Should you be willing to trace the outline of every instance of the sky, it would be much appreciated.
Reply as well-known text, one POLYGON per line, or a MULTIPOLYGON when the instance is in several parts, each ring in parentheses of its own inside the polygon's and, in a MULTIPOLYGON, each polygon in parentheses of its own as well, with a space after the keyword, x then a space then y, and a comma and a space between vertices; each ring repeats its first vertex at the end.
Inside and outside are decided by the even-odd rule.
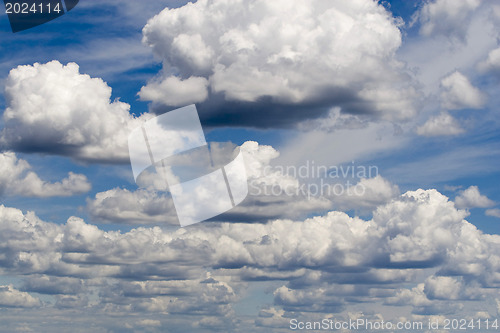
MULTIPOLYGON (((55 20, 14 34, 2 9, 0 20, 0 332, 290 332, 296 323, 358 320, 395 323, 437 322, 440 330, 451 319, 482 322, 471 331, 496 331, 484 325, 500 317, 500 117, 500 2, 492 0, 353 1, 309 0, 146 1, 81 0, 75 8, 55 20), (209 220, 182 228, 169 189, 148 169, 135 182, 130 162, 127 137, 153 117, 195 103, 211 154, 242 152, 249 192, 243 203, 209 220)), ((206 206, 216 206, 220 198, 207 196, 206 206)), ((440 331, 426 326, 409 332, 440 331)), ((361 327, 343 332, 372 331, 361 327)))

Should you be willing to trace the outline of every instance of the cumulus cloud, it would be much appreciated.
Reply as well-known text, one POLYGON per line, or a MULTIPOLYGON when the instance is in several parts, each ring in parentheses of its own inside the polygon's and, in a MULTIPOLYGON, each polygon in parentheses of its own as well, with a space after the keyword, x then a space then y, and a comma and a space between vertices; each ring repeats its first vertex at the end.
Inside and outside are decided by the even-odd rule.
POLYGON ((396 306, 412 306, 414 314, 424 315, 441 314, 451 314, 464 307, 463 304, 455 302, 444 302, 439 300, 433 299, 432 300, 427 297, 425 290, 426 285, 423 283, 419 283, 416 287, 409 289, 402 289, 398 290, 395 296, 388 297, 385 301, 385 304, 396 306))
POLYGON ((341 194, 333 197, 334 207, 341 210, 348 210, 353 209, 370 211, 375 208, 381 205, 389 202, 400 195, 399 186, 393 184, 386 179, 379 175, 377 175, 372 178, 363 178, 356 184, 352 190, 348 190, 341 194))
MULTIPOLYGON (((318 173, 312 177, 301 178, 297 171, 307 166, 285 166, 273 165, 273 161, 279 156, 279 152, 271 146, 262 145, 254 141, 247 141, 238 148, 218 143, 212 144, 211 153, 215 156, 228 149, 240 150, 245 163, 249 193, 248 197, 240 204, 214 219, 220 221, 248 222, 255 221, 262 222, 277 218, 301 218, 312 212, 325 211, 333 208, 347 210, 354 209, 369 213, 376 207, 391 200, 399 195, 399 188, 377 174, 370 175, 366 172, 359 177, 359 181, 342 179, 342 171, 338 171, 340 180, 330 179, 325 175, 321 175, 311 165, 306 173, 318 173)), ((95 221, 125 224, 178 224, 175 207, 165 182, 162 177, 152 172, 145 172, 137 180, 144 188, 133 191, 117 188, 95 194, 95 198, 87 200, 87 209, 95 221)), ((354 168, 344 170, 350 178, 354 168)), ((232 155, 232 150, 225 155, 232 155)))
POLYGON ((91 185, 88 181, 85 175, 77 174, 70 172, 67 177, 58 182, 54 183, 43 181, 35 172, 31 171, 31 165, 26 161, 17 157, 15 153, 11 152, 0 153, 0 195, 16 195, 32 197, 41 197, 68 196, 85 193, 91 189, 91 185))
POLYGON ((20 291, 16 289, 11 285, 2 285, 0 288, 0 307, 15 307, 26 308, 37 307, 41 305, 40 300, 32 296, 28 293, 20 291))
POLYGON ((430 118, 421 126, 417 127, 416 133, 420 135, 429 137, 436 136, 449 136, 458 135, 464 133, 464 129, 462 128, 457 120, 447 112, 441 112, 438 116, 434 116, 430 118))
POLYGON ((246 286, 254 281, 278 280, 283 282, 273 292, 275 310, 262 314, 260 325, 272 325, 272 318, 279 320, 281 311, 330 313, 341 311, 351 302, 384 303, 387 307, 406 305, 413 314, 461 313, 460 300, 479 301, 497 297, 492 288, 500 286, 499 236, 484 234, 465 220, 467 212, 456 208, 453 202, 435 190, 419 190, 406 193, 378 206, 371 219, 366 220, 336 211, 300 221, 280 219, 263 224, 239 223, 204 223, 181 229, 139 228, 126 232, 104 231, 73 216, 63 225, 41 221, 32 213, 23 213, 17 209, 0 206, 0 241, 6 254, 0 257, 0 265, 7 274, 23 274, 27 280, 23 289, 58 295, 56 307, 63 309, 79 303, 103 313, 117 313, 189 314, 199 319, 198 326, 234 327, 234 314, 231 307, 241 296, 246 286), (212 318, 202 323, 202 318, 212 318), (73 289, 73 294, 64 292, 73 289))
POLYGON ((481 296, 481 292, 473 286, 467 287, 462 277, 438 276, 431 276, 426 280, 424 290, 427 297, 431 300, 437 299, 446 300, 459 300, 476 299, 481 296))
POLYGON ((462 109, 466 108, 479 109, 483 107, 486 100, 485 95, 478 89, 471 84, 468 78, 458 71, 456 71, 441 80, 441 104, 443 108, 450 110, 462 109))
POLYGON ((455 203, 458 208, 483 208, 490 207, 496 204, 491 200, 485 196, 480 193, 477 186, 470 186, 470 187, 460 192, 458 196, 455 199, 455 203))
POLYGON ((162 81, 156 82, 151 82, 140 90, 140 95, 143 100, 154 101, 168 105, 180 106, 202 102, 208 97, 207 87, 209 82, 204 78, 200 77, 191 77, 185 80, 182 80, 174 76, 171 76, 162 81))
POLYGON ((479 70, 483 72, 490 72, 488 71, 500 72, 500 47, 489 52, 487 59, 479 63, 478 66, 479 70))
POLYGON ((62 277, 42 275, 40 276, 31 276, 26 279, 22 288, 21 287, 22 291, 31 292, 36 292, 41 294, 45 294, 56 295, 56 294, 73 295, 77 294, 83 291, 83 281, 80 279, 68 277, 62 277))
POLYGON ((129 132, 150 116, 146 115, 136 118, 129 113, 130 106, 118 100, 110 101, 111 89, 103 80, 84 74, 80 74, 78 65, 74 63, 63 65, 56 60, 48 63, 20 66, 11 70, 5 82, 5 94, 7 107, 3 114, 4 127, 0 134, 0 144, 16 151, 49 153, 68 156, 87 162, 123 162, 128 160, 127 139, 129 132))
POLYGON ((486 215, 500 218, 500 209, 496 208, 494 209, 487 209, 485 213, 486 215))
MULTIPOLYGON (((226 221, 264 221, 281 216, 288 217, 298 217, 317 210, 326 210, 331 207, 331 200, 320 197, 311 197, 304 191, 300 191, 300 184, 297 178, 283 173, 270 165, 271 161, 280 155, 272 146, 261 145, 253 141, 247 141, 240 148, 218 143, 211 143, 211 153, 213 158, 217 160, 219 155, 224 154, 228 156, 241 149, 248 179, 249 195, 245 201, 228 212, 223 214, 215 219, 226 221)), ((156 173, 147 170, 137 179, 142 188, 132 191, 117 188, 96 194, 95 198, 87 200, 87 208, 93 218, 97 221, 133 224, 178 224, 175 207, 164 179, 156 173)))
POLYGON ((461 1, 449 0, 433 0, 431 1, 427 1, 417 14, 416 19, 418 19, 421 25, 420 32, 422 35, 429 36, 438 34, 458 39, 464 41, 466 37, 468 25, 466 23, 470 21, 472 14, 480 5, 482 1, 480 0, 465 0, 461 1))
POLYGON ((87 209, 95 221, 137 225, 146 223, 169 224, 179 225, 174 205, 171 197, 167 195, 159 193, 155 190, 141 189, 134 191, 130 191, 126 189, 115 188, 107 191, 97 193, 94 199, 87 199, 87 209))
POLYGON ((139 92, 141 99, 153 102, 153 110, 159 112, 168 107, 203 101, 200 105, 201 117, 214 124, 238 121, 240 125, 269 126, 290 126, 302 119, 315 118, 323 114, 332 106, 341 106, 344 112, 367 114, 393 120, 409 119, 415 114, 414 100, 417 96, 416 90, 408 83, 409 76, 405 75, 403 66, 393 57, 401 44, 401 35, 396 21, 383 6, 372 0, 352 1, 344 4, 322 0, 307 1, 246 1, 236 0, 224 2, 201 0, 178 8, 166 9, 148 21, 143 30, 143 40, 163 62, 163 71, 139 92))

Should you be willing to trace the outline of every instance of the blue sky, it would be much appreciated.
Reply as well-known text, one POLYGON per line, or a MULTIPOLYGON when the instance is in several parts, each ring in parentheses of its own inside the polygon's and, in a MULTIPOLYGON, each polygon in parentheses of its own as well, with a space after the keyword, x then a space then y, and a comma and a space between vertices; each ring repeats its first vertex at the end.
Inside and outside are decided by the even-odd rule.
POLYGON ((7 15, 0 15, 0 109, 3 114, 0 124, 0 203, 0 305, 4 330, 87 331, 91 321, 95 332, 179 332, 189 325, 189 331, 288 332, 290 317, 306 321, 357 316, 373 319, 427 321, 436 317, 495 319, 500 315, 499 247, 500 241, 499 143, 500 5, 490 0, 386 1, 359 0, 351 2, 311 1, 197 1, 98 1, 81 0, 77 7, 56 20, 22 32, 12 34, 7 15), (196 104, 208 142, 231 142, 242 147, 251 193, 240 206, 212 220, 180 229, 170 195, 152 183, 135 184, 129 162, 126 141, 128 133, 152 116, 190 104, 196 104), (328 168, 377 166, 378 174, 364 180, 359 177, 330 180, 329 187, 350 181, 364 189, 362 196, 349 194, 308 196, 263 195, 267 188, 294 189, 322 181, 318 178, 279 174, 280 167, 297 168, 311 162, 328 168))

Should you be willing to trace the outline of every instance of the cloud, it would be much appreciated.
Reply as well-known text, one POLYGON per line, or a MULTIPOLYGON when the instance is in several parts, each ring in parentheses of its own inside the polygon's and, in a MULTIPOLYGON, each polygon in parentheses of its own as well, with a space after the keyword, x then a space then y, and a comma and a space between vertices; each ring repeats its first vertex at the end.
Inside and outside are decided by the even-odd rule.
POLYGON ((205 78, 199 77, 191 77, 185 80, 182 80, 174 76, 171 76, 160 82, 151 82, 146 86, 141 89, 140 94, 141 99, 150 101, 154 101, 168 105, 178 106, 182 106, 194 103, 203 102, 208 96, 207 88, 208 82, 205 78))
MULTIPOLYGON (((89 312, 96 311, 126 319, 130 314, 148 314, 147 319, 158 320, 168 311, 171 325, 186 325, 183 315, 190 314, 189 322, 199 319, 197 328, 211 326, 234 328, 236 317, 232 308, 241 298, 247 288, 257 281, 281 281, 274 289, 272 302, 277 311, 261 315, 278 320, 282 309, 287 313, 294 312, 298 315, 310 313, 339 313, 352 304, 385 304, 389 313, 392 306, 406 305, 406 315, 444 313, 465 315, 467 310, 456 301, 485 302, 499 297, 492 291, 499 286, 499 236, 484 234, 465 220, 468 212, 456 208, 453 202, 435 190, 419 190, 407 192, 379 205, 370 219, 363 219, 335 211, 303 220, 276 219, 266 223, 203 223, 180 229, 138 228, 126 232, 102 230, 73 216, 64 224, 44 222, 32 213, 23 213, 17 209, 0 206, 0 241, 4 255, 0 256, 0 267, 11 276, 22 275, 26 281, 23 289, 56 295, 55 303, 47 304, 48 308, 67 309, 82 303, 89 312)), ((262 325, 272 325, 272 319, 258 321, 262 325)), ((374 183, 384 182, 375 178, 374 183)))
POLYGON ((91 185, 85 176, 81 174, 69 173, 67 178, 62 179, 60 182, 52 183, 42 180, 35 172, 31 171, 31 165, 26 161, 17 157, 15 153, 11 152, 0 153, 0 195, 6 195, 10 196, 15 195, 33 197, 38 197, 69 196, 86 193, 91 189, 91 185))
POLYGON ((94 220, 101 223, 105 222, 131 224, 133 225, 154 223, 159 224, 179 224, 171 196, 159 193, 153 190, 141 189, 132 192, 126 189, 115 188, 107 191, 97 193, 94 199, 87 199, 87 209, 94 220))
POLYGON ((481 72, 485 73, 490 71, 499 72, 500 70, 500 48, 497 48, 489 52, 487 59, 483 61, 478 64, 478 68, 481 72))
POLYGON ((418 19, 421 25, 420 28, 420 33, 425 36, 437 35, 442 35, 464 41, 466 37, 468 25, 467 22, 470 22, 472 14, 481 4, 481 0, 465 0, 461 1, 447 0, 435 0, 431 1, 427 1, 416 15, 416 19, 418 19))
POLYGON ((399 196, 400 192, 398 186, 393 184, 379 175, 372 178, 362 178, 357 184, 353 186, 353 189, 345 191, 342 195, 333 196, 332 200, 335 208, 341 210, 348 210, 352 209, 363 210, 371 212, 371 210, 381 205, 389 202, 399 196))
MULTIPOLYGON (((308 197, 308 193, 301 191, 298 178, 284 174, 281 169, 274 168, 269 164, 280 154, 273 147, 259 144, 253 141, 246 141, 240 148, 220 143, 211 143, 211 153, 213 159, 218 160, 221 155, 231 156, 237 149, 241 149, 247 173, 249 189, 249 195, 245 201, 230 211, 217 217, 217 221, 237 221, 242 222, 259 221, 263 222, 280 216, 285 217, 299 217, 318 210, 328 210, 331 206, 331 201, 325 198, 317 197, 308 197)), ((87 199, 87 209, 94 220, 104 222, 134 224, 179 224, 172 198, 163 178, 156 173, 147 171, 137 179, 142 188, 132 191, 116 188, 103 192, 97 193, 94 199, 87 199)))
POLYGON ((325 114, 331 106, 339 106, 346 112, 393 120, 409 120, 415 113, 414 99, 419 95, 412 86, 410 77, 404 73, 404 66, 395 60, 394 54, 401 44, 401 34, 396 21, 384 7, 371 0, 352 1, 346 4, 322 0, 304 2, 283 0, 270 2, 261 0, 221 2, 202 0, 178 8, 166 9, 149 20, 143 31, 143 40, 163 62, 163 71, 138 93, 142 100, 153 101, 152 110, 158 113, 175 106, 204 101, 199 106, 201 119, 213 125, 234 124, 268 127, 277 126, 291 126, 304 119, 313 119, 325 114))
POLYGON ((158 320, 148 319, 144 319, 138 322, 139 327, 140 326, 151 327, 159 327, 161 326, 161 322, 158 320))
POLYGON ((480 291, 476 288, 470 287, 468 288, 461 277, 439 276, 431 276, 426 280, 425 284, 424 291, 427 297, 431 300, 439 299, 444 300, 459 300, 476 299, 481 296, 480 291))
POLYGON ((495 204, 494 202, 485 196, 480 194, 479 190, 477 186, 471 186, 465 190, 461 191, 455 199, 455 203, 458 208, 484 208, 492 206, 495 204))
POLYGON ((465 108, 479 109, 484 106, 486 99, 485 95, 478 89, 472 85, 466 76, 456 70, 455 72, 442 79, 441 84, 441 103, 442 107, 448 110, 464 109, 465 108))
POLYGON ((91 77, 85 74, 80 74, 78 65, 74 63, 63 65, 56 60, 48 63, 20 66, 10 71, 5 83, 5 94, 7 106, 3 114, 4 127, 0 134, 0 142, 3 146, 16 151, 27 152, 39 152, 69 156, 84 162, 128 162, 127 138, 130 131, 141 124, 149 115, 144 115, 136 118, 129 113, 130 106, 118 100, 110 102, 111 88, 101 79, 91 77))
POLYGON ((22 291, 32 292, 36 292, 42 294, 56 295, 57 294, 71 295, 75 295, 83 291, 83 281, 79 279, 67 277, 62 277, 42 275, 40 276, 31 276, 26 279, 22 288, 21 287, 22 291))
POLYGON ((26 308, 37 307, 41 305, 40 300, 32 296, 28 293, 20 291, 16 289, 11 285, 2 285, 0 288, 0 307, 15 307, 26 308))
POLYGON ((388 297, 385 301, 385 304, 396 306, 411 306, 414 308, 413 313, 421 315, 444 314, 451 314, 463 308, 463 304, 455 302, 445 302, 434 299, 432 300, 428 298, 425 292, 426 284, 422 283, 411 289, 402 289, 398 290, 395 296, 388 297))
POLYGON ((487 209, 485 213, 486 215, 500 218, 500 209, 494 208, 496 209, 487 209))
POLYGON ((438 116, 434 116, 428 119, 423 125, 418 127, 416 131, 418 135, 430 137, 435 136, 451 136, 458 135, 464 133, 464 130, 456 119, 446 112, 441 112, 438 116))
MULTIPOLYGON (((337 169, 338 175, 330 178, 326 175, 320 175, 313 165, 309 166, 305 178, 300 177, 300 169, 307 166, 288 166, 274 165, 273 160, 279 157, 279 152, 271 146, 262 145, 254 141, 247 141, 239 147, 213 142, 210 150, 215 159, 224 152, 227 157, 240 148, 245 163, 249 193, 248 197, 239 205, 211 220, 241 222, 263 222, 277 218, 301 218, 313 212, 326 211, 333 208, 340 209, 355 209, 369 212, 376 207, 391 200, 399 195, 399 188, 376 173, 363 171, 357 183, 355 179, 350 179, 354 166, 350 169, 337 169), (342 179, 342 172, 350 174, 342 179), (318 173, 313 178, 311 173, 318 173)), ((94 221, 136 225, 141 224, 178 224, 175 207, 169 192, 162 177, 152 172, 146 172, 138 178, 138 183, 142 185, 140 189, 133 191, 117 188, 95 194, 95 198, 87 200, 87 208, 94 221)), ((334 167, 330 166, 332 173, 334 167)))

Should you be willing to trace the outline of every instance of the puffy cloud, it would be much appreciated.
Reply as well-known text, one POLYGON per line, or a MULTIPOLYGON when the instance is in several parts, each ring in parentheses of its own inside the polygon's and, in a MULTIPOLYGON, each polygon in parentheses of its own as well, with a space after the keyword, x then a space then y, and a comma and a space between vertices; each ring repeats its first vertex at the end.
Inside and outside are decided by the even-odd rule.
POLYGON ((422 283, 411 289, 402 289, 398 291, 395 296, 390 297, 386 299, 386 304, 397 305, 411 305, 416 307, 431 306, 432 302, 428 299, 424 292, 425 285, 422 283))
POLYGON ((386 179, 379 175, 372 178, 363 178, 354 186, 352 190, 347 190, 341 195, 336 196, 332 198, 335 207, 342 210, 357 209, 367 209, 371 210, 381 205, 389 202, 393 199, 399 196, 400 192, 398 186, 391 183, 386 179))
POLYGON ((77 294, 83 291, 83 281, 79 279, 67 277, 61 277, 41 275, 42 276, 31 276, 26 279, 22 288, 23 291, 35 292, 43 294, 59 294, 72 295, 77 294))
POLYGON ((465 0, 461 1, 447 0, 435 0, 431 1, 427 1, 417 14, 416 18, 421 22, 420 32, 421 34, 427 36, 438 34, 456 38, 460 40, 465 40, 467 32, 468 24, 463 24, 470 21, 472 14, 481 4, 481 0, 465 0))
MULTIPOLYGON (((240 148, 244 159, 249 189, 249 195, 243 202, 229 211, 215 218, 218 221, 233 221, 240 222, 265 221, 277 218, 300 218, 312 212, 325 211, 333 208, 350 210, 355 209, 369 212, 376 207, 391 200, 399 195, 399 188, 376 173, 371 176, 368 171, 363 171, 358 182, 350 183, 350 178, 344 185, 342 177, 348 178, 355 169, 337 170, 340 181, 335 183, 337 175, 331 180, 327 175, 320 175, 313 165, 305 166, 287 166, 273 165, 272 161, 279 157, 279 152, 270 146, 262 145, 254 141, 246 141, 240 148), (301 168, 308 168, 301 179, 301 168), (342 172, 350 174, 346 177, 342 176, 342 172)), ((175 207, 164 181, 154 172, 145 172, 137 180, 144 187, 134 191, 117 188, 95 194, 95 198, 87 200, 87 209, 95 221, 125 224, 178 224, 175 207)), ((216 157, 227 149, 238 149, 231 146, 214 143, 211 149, 212 155, 216 157)), ((227 156, 231 155, 234 151, 228 151, 227 156)))
MULTIPOLYGON (((351 302, 375 303, 381 302, 388 306, 406 304, 416 314, 452 313, 462 311, 460 304, 452 304, 457 300, 482 301, 496 297, 491 288, 500 286, 499 236, 483 234, 465 219, 467 212, 456 208, 453 202, 435 190, 419 190, 408 192, 378 206, 371 219, 365 220, 335 211, 301 221, 281 219, 262 224, 240 223, 204 223, 181 229, 139 228, 126 232, 104 231, 73 216, 64 225, 44 222, 31 213, 23 213, 17 209, 0 206, 0 241, 4 255, 0 256, 0 266, 9 275, 22 274, 27 280, 23 289, 58 295, 55 306, 62 309, 84 304, 90 309, 106 313, 152 313, 187 314, 214 319, 198 323, 198 328, 213 325, 220 327, 233 327, 231 306, 241 297, 244 287, 254 281, 279 280, 284 282, 274 292, 274 305, 287 311, 302 312, 315 311, 325 313, 340 311, 351 302), (417 285, 416 289, 406 289, 407 285, 417 285)), ((276 314, 268 313, 268 318, 281 317, 278 309, 276 314)), ((261 324, 272 325, 271 320, 262 320, 261 324)), ((269 156, 274 154, 269 148, 264 148, 269 156)), ((374 183, 384 182, 375 178, 374 183)))
POLYGON ((28 152, 42 152, 69 156, 82 161, 124 162, 128 160, 127 137, 130 131, 139 126, 149 115, 144 115, 135 119, 129 112, 130 106, 118 100, 110 102, 111 89, 103 80, 84 74, 80 74, 78 65, 74 63, 63 65, 56 60, 48 63, 20 66, 11 70, 5 82, 5 94, 7 106, 3 114, 4 127, 0 137, 2 145, 17 151, 28 152))
POLYGON ((69 308, 70 309, 81 309, 87 307, 89 302, 88 297, 84 296, 70 295, 57 295, 55 296, 56 300, 55 307, 61 309, 69 308))
POLYGON ((415 287, 411 289, 401 289, 397 291, 395 296, 388 297, 385 301, 385 304, 397 306, 411 306, 414 308, 413 313, 422 315, 445 314, 451 314, 464 307, 463 304, 455 302, 446 302, 433 299, 432 301, 426 296, 425 289, 426 285, 424 283, 420 283, 415 287))
POLYGON ((139 94, 142 100, 151 100, 168 105, 179 106, 202 102, 208 97, 208 92, 207 90, 208 82, 205 78, 199 77, 191 77, 185 80, 182 80, 174 76, 171 76, 162 81, 156 82, 151 82, 146 86, 142 88, 139 94))
POLYGON ((85 193, 91 189, 91 185, 87 180, 86 176, 79 174, 69 173, 67 178, 62 179, 60 182, 52 183, 41 180, 35 172, 30 171, 31 166, 27 161, 20 159, 12 152, 4 152, 0 154, 0 194, 7 195, 15 195, 39 197, 68 196, 85 193))
POLYGON ((17 307, 26 308, 37 307, 41 305, 40 300, 32 296, 28 293, 20 291, 16 289, 11 285, 2 285, 0 288, 0 307, 17 307))
POLYGON ((499 72, 500 70, 500 47, 489 52, 487 59, 479 63, 478 66, 479 70, 483 72, 487 72, 492 71, 499 72))
POLYGON ((428 137, 433 136, 449 136, 462 134, 464 131, 457 120, 448 113, 446 112, 441 112, 438 116, 434 116, 430 118, 421 126, 417 127, 417 134, 428 137))
POLYGON ((438 276, 431 276, 426 280, 424 290, 425 293, 430 300, 438 299, 445 300, 464 300, 477 299, 481 297, 481 292, 477 286, 467 286, 462 277, 438 276))
POLYGON ((153 110, 164 110, 164 106, 175 106, 206 100, 200 104, 201 117, 213 124, 232 122, 257 126, 288 126, 305 119, 320 117, 330 106, 341 106, 344 112, 369 115, 394 120, 408 119, 415 114, 414 100, 418 94, 410 83, 402 65, 395 60, 395 52, 401 44, 401 35, 396 21, 383 6, 372 0, 360 0, 344 3, 319 0, 305 2, 291 1, 234 0, 222 2, 203 0, 177 8, 168 8, 149 20, 143 31, 143 40, 163 62, 163 71, 139 92, 141 99, 153 101, 153 110))
POLYGON ((485 213, 486 215, 500 218, 500 209, 494 208, 496 209, 487 209, 485 213))
POLYGON ((158 320, 148 319, 144 319, 138 322, 139 327, 140 326, 149 327, 159 327, 162 325, 160 321, 158 320))
MULTIPOLYGON (((253 141, 247 141, 239 148, 235 148, 229 145, 215 143, 211 144, 211 151, 213 158, 217 160, 224 152, 229 156, 233 153, 232 149, 241 149, 245 163, 249 190, 249 195, 245 201, 230 211, 216 218, 220 221, 238 221, 242 222, 257 221, 264 221, 281 216, 288 217, 298 217, 317 210, 326 210, 331 207, 331 202, 328 198, 311 196, 305 191, 301 191, 298 178, 283 173, 281 169, 274 168, 270 164, 272 160, 279 156, 279 152, 270 146, 261 145, 253 141)), ((87 208, 91 215, 96 221, 133 224, 151 223, 160 224, 172 224, 179 225, 174 204, 165 182, 157 173, 147 171, 138 178, 138 183, 144 187, 134 191, 117 188, 96 194, 95 199, 87 199, 87 208)))
POLYGON ((456 70, 455 72, 442 79, 441 84, 441 103, 443 108, 450 110, 469 108, 476 109, 482 108, 486 100, 485 95, 478 89, 472 85, 466 76, 456 70))
POLYGON ((94 200, 87 199, 87 209, 90 213, 93 219, 100 222, 106 222, 130 224, 156 223, 161 224, 179 224, 171 196, 163 195, 153 190, 143 189, 139 189, 133 192, 126 189, 115 188, 107 191, 97 193, 94 200))
POLYGON ((460 192, 460 193, 455 199, 455 203, 458 208, 484 208, 492 206, 495 204, 494 202, 485 196, 480 194, 479 190, 477 186, 471 186, 465 190, 460 192))

